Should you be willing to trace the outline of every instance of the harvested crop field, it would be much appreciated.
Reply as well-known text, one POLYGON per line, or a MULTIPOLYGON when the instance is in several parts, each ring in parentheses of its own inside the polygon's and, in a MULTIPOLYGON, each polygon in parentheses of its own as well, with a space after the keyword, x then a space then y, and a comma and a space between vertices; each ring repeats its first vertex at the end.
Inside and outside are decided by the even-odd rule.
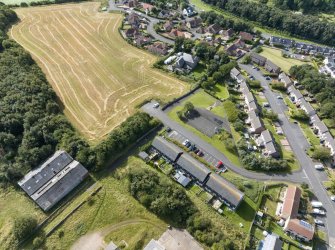
POLYGON ((152 64, 158 59, 154 56, 130 45, 121 37, 118 31, 124 15, 113 13, 98 13, 99 3, 95 2, 85 2, 87 3, 44 6, 45 7, 20 8, 15 10, 22 21, 10 29, 10 36, 28 50, 44 71, 50 83, 65 106, 65 113, 75 127, 89 140, 93 142, 98 141, 135 111, 137 105, 151 97, 159 98, 163 100, 169 100, 185 92, 187 84, 158 70, 152 68, 152 64))

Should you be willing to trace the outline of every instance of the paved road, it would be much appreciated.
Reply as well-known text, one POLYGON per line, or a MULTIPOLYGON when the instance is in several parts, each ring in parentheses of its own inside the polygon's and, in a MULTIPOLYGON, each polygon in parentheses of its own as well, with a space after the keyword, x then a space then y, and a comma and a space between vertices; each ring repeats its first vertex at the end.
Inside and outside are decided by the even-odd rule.
MULTIPOLYGON (((149 22, 147 28, 148 33, 154 37, 155 39, 166 43, 172 45, 174 44, 174 41, 170 39, 164 37, 158 34, 154 29, 154 25, 161 21, 160 19, 154 18, 147 15, 141 12, 133 10, 130 10, 133 12, 149 20, 149 22)), ((108 10, 111 11, 117 11, 126 12, 126 10, 122 8, 117 7, 114 0, 110 0, 109 2, 109 6, 108 10)))
POLYGON ((306 151, 308 149, 309 145, 299 125, 294 124, 289 121, 285 113, 288 109, 282 100, 277 99, 278 94, 274 93, 269 86, 269 82, 263 77, 261 72, 254 69, 249 65, 240 64, 239 66, 251 75, 255 76, 255 79, 260 81, 262 86, 264 89, 264 94, 268 101, 273 111, 278 114, 282 127, 284 133, 294 153, 302 168, 303 173, 306 175, 308 182, 315 195, 323 204, 327 212, 327 214, 325 218, 327 222, 327 230, 329 238, 329 243, 333 246, 329 249, 335 249, 335 202, 332 202, 321 182, 321 180, 325 178, 323 173, 321 173, 314 168, 315 163, 312 160, 307 154, 306 151))
POLYGON ((235 165, 222 153, 213 146, 203 140, 199 137, 188 130, 181 125, 169 118, 167 114, 160 109, 154 109, 152 103, 148 103, 142 107, 145 112, 158 119, 166 126, 181 133, 186 137, 191 139, 194 143, 200 147, 205 149, 206 151, 217 159, 219 159, 224 162, 226 167, 236 173, 248 178, 253 179, 265 181, 288 181, 300 183, 306 181, 301 177, 305 174, 300 171, 292 173, 282 174, 268 174, 252 172, 245 169, 241 167, 235 165))

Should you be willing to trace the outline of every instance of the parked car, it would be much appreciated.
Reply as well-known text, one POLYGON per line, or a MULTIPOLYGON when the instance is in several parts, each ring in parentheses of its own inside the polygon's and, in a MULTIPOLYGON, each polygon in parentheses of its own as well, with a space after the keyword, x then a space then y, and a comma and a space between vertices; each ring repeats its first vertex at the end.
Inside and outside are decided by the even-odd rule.
POLYGON ((333 201, 335 201, 335 195, 331 195, 333 196, 330 196, 330 199, 333 201))
POLYGON ((199 149, 195 149, 194 152, 196 155, 200 150, 199 149))
POLYGON ((311 201, 311 204, 313 208, 322 208, 323 206, 322 202, 317 201, 313 200, 315 201, 311 201))
POLYGON ((263 103, 263 107, 270 107, 270 104, 268 103, 263 103))
POLYGON ((321 164, 317 164, 314 166, 316 170, 324 170, 324 166, 321 164))
POLYGON ((158 108, 159 107, 159 103, 154 103, 153 106, 153 108, 158 108))
POLYGON ((324 222, 323 221, 318 219, 314 219, 315 224, 317 225, 324 226, 324 222))
POLYGON ((199 152, 196 154, 201 157, 202 155, 203 157, 203 153, 200 149, 199 152))
POLYGON ((270 80, 272 79, 268 76, 264 79, 269 80, 270 80))
POLYGON ((312 214, 321 215, 325 215, 325 211, 317 208, 316 208, 312 210, 312 214))
POLYGON ((282 100, 283 98, 283 97, 279 95, 278 94, 277 99, 282 100))
POLYGON ((168 133, 172 131, 173 130, 169 127, 166 127, 166 132, 168 132, 168 133))
POLYGON ((224 166, 222 162, 223 161, 218 161, 216 165, 214 166, 218 169, 224 166))
POLYGON ((182 145, 187 146, 190 142, 187 138, 182 144, 182 145))

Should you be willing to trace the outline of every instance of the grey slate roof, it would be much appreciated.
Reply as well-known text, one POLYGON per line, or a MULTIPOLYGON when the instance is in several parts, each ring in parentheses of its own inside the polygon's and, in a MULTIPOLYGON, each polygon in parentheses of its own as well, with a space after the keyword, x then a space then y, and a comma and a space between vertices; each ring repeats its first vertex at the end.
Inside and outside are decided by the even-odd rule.
POLYGON ((231 71, 230 73, 233 78, 236 79, 238 75, 240 75, 239 69, 238 71, 235 67, 234 67, 231 71))
POLYGON ((184 187, 186 187, 191 181, 191 179, 190 179, 184 175, 184 174, 179 171, 178 170, 174 176, 175 180, 179 183, 184 187))
POLYGON ((178 166, 179 166, 185 171, 191 175, 202 183, 204 182, 210 173, 209 169, 204 165, 198 161, 190 155, 186 153, 183 153, 179 159, 177 161, 178 166))
POLYGON ((318 130, 319 134, 323 134, 329 131, 326 125, 319 119, 317 121, 313 123, 314 125, 318 130))
POLYGON ((23 190, 45 211, 49 210, 51 208, 59 201, 70 192, 88 175, 88 171, 78 162, 72 159, 70 155, 64 151, 58 151, 39 167, 36 169, 30 172, 21 180, 18 183, 23 190))
POLYGON ((172 143, 168 141, 161 137, 157 136, 154 140, 152 144, 153 148, 154 147, 163 154, 167 157, 172 161, 174 162, 178 156, 179 154, 183 152, 179 147, 172 143))
POLYGON ((64 151, 56 151, 55 154, 40 166, 32 171, 31 171, 21 179, 18 183, 21 188, 30 196, 34 193, 51 179, 52 179, 54 175, 60 172, 66 166, 73 161, 72 157, 64 151))
POLYGON ((295 88, 294 86, 290 86, 289 89, 289 91, 290 95, 291 95, 295 97, 295 101, 297 101, 302 98, 303 98, 303 96, 300 91, 295 88))
POLYGON ((263 125, 260 119, 257 114, 256 114, 254 110, 253 110, 249 112, 248 111, 249 120, 250 118, 251 127, 256 131, 258 129, 263 128, 263 125))
POLYGON ((292 83, 292 82, 290 78, 283 72, 280 74, 279 75, 279 80, 284 83, 285 83, 286 88, 287 87, 293 84, 292 83))
POLYGON ((239 191, 236 187, 226 180, 217 174, 215 173, 211 173, 211 174, 208 181, 207 180, 206 187, 207 187, 215 193, 221 198, 222 198, 235 207, 237 207, 242 200, 244 195, 241 191, 239 191))
POLYGON ((307 102, 303 97, 300 101, 300 107, 306 112, 308 116, 311 116, 316 114, 316 112, 312 106, 311 106, 309 102, 307 102))
POLYGON ((261 135, 265 144, 266 143, 273 141, 273 139, 271 133, 270 134, 269 130, 266 130, 262 132, 261 135))
POLYGON ((274 235, 268 234, 265 238, 263 242, 263 247, 260 249, 265 250, 281 250, 282 248, 283 243, 279 238, 279 237, 274 235))

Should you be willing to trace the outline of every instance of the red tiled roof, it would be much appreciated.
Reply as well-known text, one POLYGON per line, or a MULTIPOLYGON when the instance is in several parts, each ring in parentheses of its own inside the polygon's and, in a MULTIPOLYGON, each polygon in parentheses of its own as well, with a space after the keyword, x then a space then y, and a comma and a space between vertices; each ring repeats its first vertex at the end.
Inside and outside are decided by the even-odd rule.
POLYGON ((301 195, 301 191, 298 187, 294 186, 289 186, 287 189, 283 205, 282 210, 281 217, 285 219, 289 218, 290 217, 292 218, 296 218, 298 213, 299 206, 301 195))
POLYGON ((239 34, 241 38, 241 39, 245 40, 250 41, 253 39, 253 35, 247 32, 240 32, 239 34))
POLYGON ((289 231, 293 232, 298 235, 307 238, 308 240, 312 240, 314 235, 314 226, 304 221, 296 219, 290 219, 286 225, 285 226, 285 231, 289 231))

